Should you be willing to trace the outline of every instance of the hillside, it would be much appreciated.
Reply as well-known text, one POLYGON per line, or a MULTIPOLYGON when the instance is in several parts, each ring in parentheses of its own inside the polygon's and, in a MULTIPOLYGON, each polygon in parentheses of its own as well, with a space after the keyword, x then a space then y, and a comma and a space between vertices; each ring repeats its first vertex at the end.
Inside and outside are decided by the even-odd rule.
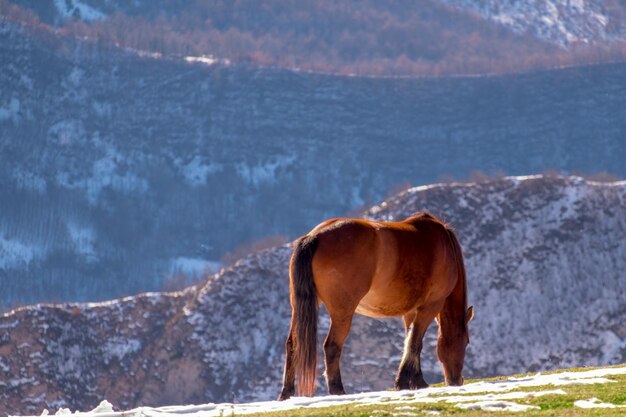
MULTIPOLYGON (((286 246, 255 254, 209 279, 204 285, 180 293, 150 294, 102 303, 37 306, 20 309, 0 315, 2 368, 8 377, 0 382, 0 413, 40 414, 42 409, 63 408, 90 410, 106 398, 118 409, 146 406, 215 402, 240 402, 275 399, 280 387, 284 343, 289 321, 287 266, 290 249, 286 246)), ((575 366, 591 366, 626 363, 626 315, 624 277, 626 266, 626 182, 594 183, 575 177, 537 177, 515 177, 469 184, 442 184, 413 188, 369 210, 367 216, 378 219, 396 219, 426 208, 456 226, 465 253, 471 303, 476 306, 465 370, 466 377, 483 377, 575 366)), ((374 320, 357 316, 344 352, 343 365, 344 381, 350 393, 389 389, 401 354, 403 330, 399 320, 374 320)), ((429 382, 441 381, 441 371, 434 357, 435 326, 426 335, 422 366, 429 382)), ((320 328, 326 330, 329 320, 322 316, 320 328)))
POLYGON ((181 1, 66 0, 60 1, 0 0, 0 12, 37 26, 46 26, 53 31, 103 44, 115 45, 162 54, 166 56, 209 55, 236 62, 252 62, 256 64, 329 73, 372 75, 435 75, 503 73, 568 65, 607 62, 626 59, 626 32, 624 24, 624 5, 617 0, 589 0, 573 2, 562 0, 523 2, 436 0, 382 2, 373 0, 336 2, 329 0, 310 2, 267 0, 252 2, 223 0, 207 2, 199 0, 181 1))
POLYGON ((123 417, 131 414, 136 417, 165 415, 171 416, 192 414, 196 417, 220 417, 227 414, 269 417, 333 416, 358 417, 370 415, 379 415, 385 417, 400 417, 424 414, 446 416, 450 415, 472 417, 485 415, 485 411, 496 411, 498 416, 519 416, 521 412, 530 412, 534 416, 549 416, 566 414, 570 416, 623 416, 626 400, 622 388, 626 382, 626 365, 613 367, 559 370, 548 374, 526 374, 487 380, 467 381, 463 387, 433 387, 416 391, 393 391, 371 392, 340 396, 324 396, 312 398, 293 398, 287 401, 271 401, 267 402, 206 404, 189 406, 172 406, 161 408, 141 407, 126 411, 115 410, 105 399, 96 409, 80 414, 85 417, 97 417, 105 414, 109 417, 123 417))
POLYGON ((443 0, 444 3, 463 9, 473 11, 518 33, 532 34, 534 37, 564 46, 569 46, 577 44, 612 42, 626 39, 626 8, 623 1, 617 0, 580 0, 576 1, 566 0, 534 0, 521 2, 514 0, 443 0))
POLYGON ((194 63, 79 42, 71 42, 0 19, 0 230, 0 306, 46 301, 94 301, 161 289, 170 277, 186 273, 193 279, 242 243, 280 234, 293 239, 324 218, 341 215, 379 200, 400 184, 428 184, 449 176, 466 179, 474 170, 520 175, 550 169, 591 173, 606 171, 625 178, 626 65, 618 64, 504 76, 421 79, 338 77, 240 65, 194 63))

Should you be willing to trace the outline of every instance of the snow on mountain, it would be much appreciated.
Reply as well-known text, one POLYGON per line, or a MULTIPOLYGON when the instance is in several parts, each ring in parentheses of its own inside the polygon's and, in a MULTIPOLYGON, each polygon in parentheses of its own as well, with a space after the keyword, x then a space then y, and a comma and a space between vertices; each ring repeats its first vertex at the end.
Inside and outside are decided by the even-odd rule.
POLYGON ((28 265, 37 255, 37 249, 31 245, 28 245, 14 239, 8 239, 4 237, 0 237, 0 268, 7 269, 22 265, 28 265))
POLYGON ((101 20, 107 16, 103 12, 79 0, 54 0, 54 4, 58 14, 62 18, 75 17, 87 21, 101 20))
MULTIPOLYGON (((117 409, 190 403, 259 401, 274 399, 280 389, 284 344, 290 317, 287 270, 290 248, 285 246, 255 254, 222 271, 203 284, 180 293, 148 294, 104 303, 25 307, 0 316, 0 366, 7 377, 0 381, 0 412, 30 414, 62 407, 85 410, 94 408, 106 397, 117 409)), ((476 310, 466 362, 465 376, 480 377, 574 366, 626 363, 626 278, 626 182, 598 183, 575 177, 513 177, 468 184, 451 183, 412 188, 370 209, 365 216, 381 220, 399 219, 424 209, 443 218, 456 227, 466 258, 470 298, 476 310)), ((344 380, 350 392, 380 391, 391 387, 403 344, 403 330, 400 320, 377 320, 356 316, 342 359, 344 380)), ((422 365, 429 382, 441 381, 441 372, 434 353, 436 327, 432 325, 425 339, 422 365)), ((328 316, 321 314, 321 333, 328 327, 328 316)))
POLYGON ((506 0, 440 0, 445 3, 457 7, 473 11, 519 33, 530 33, 539 38, 565 46, 574 43, 597 43, 607 41, 626 40, 626 23, 624 19, 624 6, 615 0, 532 0, 528 1, 506 0))
POLYGON ((188 277, 199 278, 209 275, 215 274, 221 268, 221 264, 219 262, 211 261, 205 259, 199 258, 177 257, 171 261, 171 267, 170 271, 171 275, 181 274, 188 277))

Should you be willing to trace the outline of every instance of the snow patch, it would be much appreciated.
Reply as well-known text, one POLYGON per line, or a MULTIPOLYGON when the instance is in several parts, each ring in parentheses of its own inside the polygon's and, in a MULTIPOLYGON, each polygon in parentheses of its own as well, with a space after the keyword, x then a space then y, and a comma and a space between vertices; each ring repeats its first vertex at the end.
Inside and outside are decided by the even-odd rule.
POLYGON ((599 1, 581 0, 530 0, 526 1, 508 0, 443 0, 443 2, 456 7, 476 12, 486 18, 503 25, 518 33, 530 33, 539 38, 550 41, 562 46, 566 46, 574 42, 586 43, 610 40, 622 40, 626 38, 626 31, 623 25, 611 25, 610 11, 599 1))
POLYGON ((576 407, 588 409, 597 408, 626 408, 626 405, 618 405, 609 403, 605 403, 601 401, 597 398, 591 398, 587 400, 579 400, 574 402, 574 406, 576 407))
POLYGON ((626 349, 626 337, 621 339, 618 335, 611 331, 604 331, 601 336, 603 340, 602 347, 602 359, 604 363, 610 363, 617 359, 618 361, 621 357, 621 350, 626 349))
POLYGON ((205 56, 188 56, 184 57, 185 61, 192 63, 202 63, 208 65, 213 65, 219 62, 220 61, 211 55, 207 55, 205 56))
POLYGON ((103 400, 97 407, 90 412, 91 413, 95 414, 112 413, 114 412, 112 404, 106 400, 103 400))
POLYGON ((30 264, 40 253, 40 249, 14 239, 4 237, 0 237, 0 270, 13 268, 30 264))
POLYGON ((104 352, 107 362, 113 358, 121 359, 125 356, 129 354, 135 353, 141 349, 141 341, 137 339, 128 339, 120 337, 112 337, 105 343, 104 348, 104 352))
POLYGON ((199 156, 195 156, 190 162, 184 165, 179 165, 183 175, 189 184, 193 186, 200 186, 205 185, 209 175, 223 171, 223 164, 215 163, 204 163, 199 156))
POLYGON ((144 179, 139 177, 129 170, 119 168, 117 165, 125 160, 123 155, 111 144, 106 143, 94 139, 96 146, 103 149, 104 155, 93 163, 91 172, 91 176, 74 176, 69 172, 62 172, 57 174, 56 180, 59 185, 69 188, 85 189, 88 201, 94 205, 98 200, 100 192, 106 187, 110 187, 115 190, 130 193, 145 193, 148 189, 148 182, 144 179))
POLYGON ((177 275, 182 274, 191 277, 199 277, 205 275, 215 274, 221 268, 221 264, 216 261, 212 261, 200 258, 182 257, 177 257, 170 262, 170 275, 177 275))
POLYGON ((239 163, 235 165, 236 173, 249 183, 256 186, 265 183, 274 183, 278 175, 278 171, 282 168, 290 166, 296 160, 295 156, 289 155, 285 155, 281 156, 278 156, 272 160, 256 165, 249 165, 245 163, 239 163))
POLYGON ((33 191, 40 193, 44 193, 47 188, 47 183, 45 179, 38 175, 34 173, 27 171, 17 170, 12 173, 12 176, 16 184, 21 188, 33 191))
POLYGON ((93 21, 102 19, 106 17, 104 13, 98 10, 93 7, 83 3, 79 0, 54 0, 54 4, 60 16, 64 19, 71 17, 79 18, 79 19, 87 21, 93 21))
POLYGON ((113 112, 113 107, 110 102, 100 101, 93 101, 91 104, 93 110, 98 117, 106 119, 111 119, 113 112))
POLYGON ((85 256, 87 260, 92 261, 97 260, 97 254, 94 245, 96 238, 96 232, 92 227, 80 225, 74 222, 69 222, 66 226, 71 239, 74 245, 76 252, 85 256))
POLYGON ((82 377, 83 371, 82 362, 83 350, 81 346, 76 344, 69 346, 62 346, 60 343, 50 347, 56 350, 63 350, 63 355, 56 362, 58 371, 60 375, 78 380, 82 377))
POLYGON ((231 61, 227 59, 221 59, 217 58, 212 55, 204 55, 200 56, 184 56, 184 60, 189 63, 197 63, 204 64, 210 66, 217 64, 230 65, 231 61))
POLYGON ((8 103, 0 107, 0 122, 8 120, 12 120, 15 124, 19 119, 19 113, 21 105, 20 104, 20 100, 14 97, 12 97, 8 103))
MULTIPOLYGON (((9 322, 11 323, 0 324, 0 329, 11 329, 16 328, 19 323, 20 323, 19 320, 15 320, 17 321, 9 322)), ((7 315, 11 313, 9 312, 10 313, 6 313, 3 315, 7 315)))
POLYGON ((78 87, 80 84, 85 74, 84 70, 78 67, 74 67, 71 71, 67 78, 70 84, 74 87, 78 87))
POLYGON ((68 119, 57 122, 48 129, 48 140, 61 146, 75 145, 84 141, 86 137, 86 132, 82 121, 74 119, 68 119))
POLYGON ((0 357, 0 371, 1 369, 4 373, 8 373, 10 371, 10 367, 6 364, 4 363, 4 359, 0 357))
POLYGON ((37 382, 35 378, 31 377, 27 378, 23 377, 24 378, 13 379, 8 381, 8 386, 14 388, 19 386, 24 385, 32 384, 37 382))
POLYGON ((463 409, 475 410, 494 411, 502 411, 521 412, 536 409, 540 409, 540 407, 531 405, 520 404, 512 402, 504 401, 482 401, 478 402, 466 403, 457 404, 456 406, 463 409))
POLYGON ((537 174, 536 175, 516 176, 506 177, 506 179, 510 181, 516 186, 522 183, 523 182, 530 180, 534 180, 543 178, 543 175, 537 174))

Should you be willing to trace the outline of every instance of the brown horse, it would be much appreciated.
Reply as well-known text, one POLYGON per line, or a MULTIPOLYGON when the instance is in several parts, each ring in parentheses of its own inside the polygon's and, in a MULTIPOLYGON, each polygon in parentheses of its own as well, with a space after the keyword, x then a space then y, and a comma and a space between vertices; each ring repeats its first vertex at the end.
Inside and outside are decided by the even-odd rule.
POLYGON ((294 395, 296 374, 298 378, 298 395, 312 396, 315 390, 317 379, 317 319, 319 302, 324 303, 330 315, 331 323, 324 343, 326 378, 329 394, 345 394, 339 366, 342 349, 349 332, 354 312, 371 317, 403 317, 406 336, 405 349, 395 381, 395 389, 415 389, 427 387, 421 371, 420 358, 424 333, 436 316, 439 324, 437 352, 448 385, 463 385, 462 369, 469 337, 467 325, 473 316, 473 307, 467 307, 467 289, 465 269, 460 245, 452 229, 428 213, 420 213, 401 222, 378 222, 355 219, 331 219, 317 226, 308 234, 297 241, 290 262, 290 297, 292 308, 291 326, 286 343, 286 357, 283 385, 279 400, 284 400, 294 395))

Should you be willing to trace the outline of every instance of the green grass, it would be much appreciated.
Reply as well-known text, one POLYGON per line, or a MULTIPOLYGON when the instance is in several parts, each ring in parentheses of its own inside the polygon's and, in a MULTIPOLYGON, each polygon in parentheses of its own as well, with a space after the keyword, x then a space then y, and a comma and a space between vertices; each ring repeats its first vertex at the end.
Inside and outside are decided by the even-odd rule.
MULTIPOLYGON (((438 416, 457 416, 470 417, 490 415, 497 416, 539 416, 543 417, 552 416, 570 416, 577 417, 600 416, 626 416, 626 408, 605 408, 585 409, 573 406, 576 400, 587 400, 594 397, 605 403, 609 403, 617 405, 626 405, 626 375, 610 375, 605 377, 616 382, 600 384, 574 384, 555 387, 551 385, 538 386, 514 389, 510 392, 545 391, 559 389, 563 390, 566 394, 555 394, 532 398, 509 400, 518 404, 534 405, 540 408, 522 412, 471 410, 465 410, 457 407, 453 404, 444 402, 434 403, 385 402, 378 404, 361 405, 356 403, 325 408, 302 408, 294 410, 248 415, 267 417, 307 417, 311 416, 322 417, 390 417, 429 416, 428 412, 439 412, 438 416)), ((551 372, 546 372, 541 374, 551 374, 569 371, 586 371, 598 368, 577 368, 551 372)), ((510 377, 483 379, 490 382, 506 380, 510 377)), ((516 378, 534 374, 515 375, 516 378)), ((465 383, 472 383, 480 380, 472 380, 465 383)))

